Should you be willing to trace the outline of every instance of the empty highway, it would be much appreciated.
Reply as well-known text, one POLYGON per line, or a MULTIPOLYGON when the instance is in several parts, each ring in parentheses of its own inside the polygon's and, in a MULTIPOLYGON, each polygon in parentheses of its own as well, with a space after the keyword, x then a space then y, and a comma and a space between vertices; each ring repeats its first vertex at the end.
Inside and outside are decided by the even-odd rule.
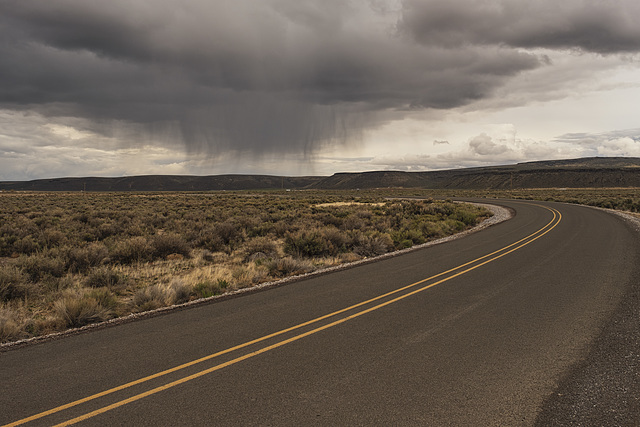
MULTIPOLYGON (((516 211, 512 219, 459 239, 382 260, 308 278, 260 292, 0 353, 0 425, 138 425, 533 425, 542 412, 552 424, 558 411, 570 411, 567 405, 553 405, 561 385, 579 402, 581 391, 577 380, 597 355, 596 348, 624 303, 640 287, 640 240, 633 226, 616 215, 586 207, 539 202, 495 201, 516 211)), ((624 368, 600 386, 613 388, 627 373, 624 368)), ((626 420, 634 420, 633 406, 627 406, 626 420)), ((599 416, 606 416, 607 402, 601 403, 599 416)))

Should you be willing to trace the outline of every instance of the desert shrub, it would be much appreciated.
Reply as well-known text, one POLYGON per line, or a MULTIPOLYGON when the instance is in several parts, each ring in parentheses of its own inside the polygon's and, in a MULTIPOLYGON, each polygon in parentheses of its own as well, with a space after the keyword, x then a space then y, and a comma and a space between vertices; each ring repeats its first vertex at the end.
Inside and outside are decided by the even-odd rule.
POLYGON ((360 217, 356 215, 349 215, 342 223, 341 228, 344 230, 359 230, 364 228, 365 226, 365 221, 360 217))
POLYGON ((279 221, 273 224, 273 231, 277 237, 283 237, 288 233, 297 230, 297 227, 290 221, 279 221))
POLYGON ((39 250, 41 246, 30 236, 26 236, 17 240, 13 244, 13 248, 15 253, 29 255, 39 250))
POLYGON ((257 237, 266 236, 271 233, 274 233, 274 223, 267 220, 265 220, 253 226, 251 229, 247 230, 247 237, 257 237))
POLYGON ((393 240, 398 247, 406 247, 406 241, 410 241, 412 246, 415 244, 423 244, 426 240, 421 230, 417 228, 406 228, 393 233, 393 240))
POLYGON ((0 257, 6 257, 10 256, 14 253, 13 246, 13 242, 10 242, 10 239, 6 237, 2 236, 0 236, 0 257))
POLYGON ((215 227, 203 228, 205 229, 200 230, 194 240, 194 246, 202 248, 214 252, 218 252, 223 251, 226 247, 224 240, 220 237, 216 231, 215 227))
POLYGON ((452 232, 456 232, 463 231, 466 227, 464 223, 458 220, 452 219, 446 219, 444 222, 447 227, 449 227, 449 233, 446 234, 451 234, 452 232))
POLYGON ((296 256, 311 257, 317 257, 331 255, 337 253, 337 248, 333 247, 328 240, 326 240, 318 230, 314 230, 308 231, 305 230, 294 233, 288 233, 285 237, 285 242, 284 249, 285 253, 296 256))
POLYGON ((448 233, 448 228, 443 222, 425 221, 420 224, 420 228, 422 233, 426 238, 430 239, 434 239, 444 237, 448 233))
POLYGON ((245 234, 243 229, 237 225, 228 221, 223 222, 215 225, 215 233, 217 234, 224 244, 233 248, 245 240, 245 234))
POLYGON ((412 240, 408 239, 403 239, 405 240, 401 240, 395 243, 396 248, 400 250, 410 248, 414 245, 414 242, 412 240))
POLYGON ((66 240, 66 235, 59 230, 54 228, 47 228, 41 234, 43 242, 42 246, 50 248, 50 247, 54 247, 58 246, 66 240))
POLYGON ((337 228, 341 227, 343 223, 343 219, 337 216, 330 213, 324 213, 318 215, 318 220, 324 224, 322 225, 337 227, 337 228))
POLYGON ((69 275, 65 275, 61 277, 54 277, 50 275, 46 275, 36 284, 32 284, 32 292, 36 292, 43 291, 44 293, 48 293, 61 291, 65 289, 71 288, 75 283, 73 277, 69 275))
POLYGON ((54 303, 54 309, 58 316, 67 327, 80 327, 92 323, 103 321, 109 319, 109 310, 101 305, 94 297, 77 295, 69 295, 59 300, 54 303))
POLYGON ((123 231, 117 224, 113 223, 103 223, 96 227, 94 231, 95 235, 98 240, 103 240, 111 236, 117 235, 123 231))
POLYGON ((297 259, 290 257, 285 257, 272 261, 269 265, 269 274, 275 277, 285 277, 290 275, 307 273, 314 270, 313 264, 309 260, 297 259))
POLYGON ((70 248, 67 252, 67 256, 68 270, 74 272, 84 272, 91 267, 98 266, 109 256, 109 252, 106 246, 102 243, 92 243, 84 247, 76 248, 70 248))
POLYGON ((222 279, 218 279, 216 280, 210 280, 199 283, 195 285, 193 290, 197 298, 206 298, 224 293, 229 286, 229 284, 226 280, 222 279))
POLYGON ((9 266, 5 265, 0 267, 0 301, 7 301, 24 298, 30 293, 30 286, 27 282, 27 277, 22 271, 14 266, 9 266))
POLYGON ((189 244, 178 234, 170 233, 164 233, 153 236, 151 240, 151 245, 153 249, 153 255, 156 257, 165 257, 171 254, 179 254, 185 256, 189 256, 190 250, 189 244))
POLYGON ((88 274, 85 281, 85 286, 93 288, 106 287, 110 288, 118 286, 124 282, 124 277, 119 273, 113 269, 105 266, 103 267, 99 267, 92 270, 88 274))
POLYGON ((134 222, 132 221, 129 222, 124 229, 123 232, 125 234, 132 237, 137 237, 144 236, 146 233, 144 226, 139 220, 134 222))
POLYGON ((322 236, 330 245, 330 251, 332 255, 342 252, 346 251, 349 239, 345 233, 341 231, 334 227, 329 227, 322 230, 322 236))
POLYGON ((374 233, 370 235, 363 235, 361 234, 357 240, 352 243, 354 244, 353 251, 357 254, 366 257, 376 256, 384 254, 388 252, 394 248, 394 243, 392 238, 387 233, 374 233))
POLYGON ((0 342, 9 342, 24 338, 26 334, 21 324, 18 314, 13 310, 5 308, 0 308, 0 342))
POLYGON ((118 241, 110 251, 110 256, 113 261, 120 262, 126 264, 150 261, 153 253, 153 248, 145 238, 141 236, 127 238, 126 240, 118 241))
POLYGON ((252 255, 261 253, 268 257, 274 257, 277 253, 277 244, 271 238, 263 237, 258 237, 252 239, 248 241, 244 244, 243 249, 246 255, 246 259, 249 259, 252 255))
POLYGON ((65 261, 59 257, 53 256, 53 254, 38 253, 30 256, 21 256, 18 261, 18 265, 29 277, 32 282, 36 282, 48 276, 61 277, 65 274, 65 261))

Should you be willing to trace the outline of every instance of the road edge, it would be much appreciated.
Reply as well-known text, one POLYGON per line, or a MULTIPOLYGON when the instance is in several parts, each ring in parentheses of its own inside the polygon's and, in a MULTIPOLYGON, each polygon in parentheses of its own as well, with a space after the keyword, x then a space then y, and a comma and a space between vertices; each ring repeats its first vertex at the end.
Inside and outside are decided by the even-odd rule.
MULTIPOLYGON (((630 285, 625 291, 610 317, 604 321, 599 332, 588 348, 583 358, 572 365, 558 380, 556 387, 543 401, 533 425, 541 427, 576 425, 637 425, 640 420, 640 353, 640 269, 633 273, 630 285)), ((625 212, 596 207, 585 206, 610 213, 622 218, 637 234, 640 241, 640 218, 625 212)))

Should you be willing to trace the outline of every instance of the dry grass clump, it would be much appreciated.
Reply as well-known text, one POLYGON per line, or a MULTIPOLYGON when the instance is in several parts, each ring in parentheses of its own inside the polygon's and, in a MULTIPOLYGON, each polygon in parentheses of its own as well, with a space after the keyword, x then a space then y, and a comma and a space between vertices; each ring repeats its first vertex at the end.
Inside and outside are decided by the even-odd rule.
POLYGON ((314 264, 309 260, 296 258, 290 256, 278 259, 270 263, 269 268, 269 274, 277 278, 285 277, 295 275, 308 273, 314 270, 314 264))
POLYGON ((101 304, 96 298, 85 295, 80 296, 76 295, 71 295, 59 300, 54 303, 54 310, 62 320, 67 327, 80 327, 89 324, 105 320, 109 318, 109 310, 101 304))
POLYGON ((109 254, 108 248, 102 243, 92 243, 81 247, 73 247, 69 248, 66 255, 67 259, 67 269, 76 272, 85 272, 93 267, 99 266, 104 260, 108 258, 109 254))
POLYGON ((178 278, 166 283, 157 284, 139 289, 133 296, 131 303, 134 311, 137 312, 152 310, 171 305, 188 301, 191 293, 190 288, 178 278))
POLYGON ((0 341, 41 334, 214 295, 341 263, 382 254, 455 232, 474 225, 489 213, 474 207, 430 200, 385 200, 379 194, 306 192, 257 194, 235 193, 94 194, 42 193, 0 194, 0 341))
POLYGON ((110 288, 115 288, 123 284, 126 280, 124 276, 115 269, 111 267, 104 266, 92 270, 86 277, 84 282, 85 286, 92 288, 99 288, 103 287, 110 288))
POLYGON ((24 330, 19 314, 15 311, 8 308, 0 308, 0 342, 9 342, 18 340, 27 336, 27 334, 24 330))
POLYGON ((22 299, 28 296, 32 292, 32 288, 27 280, 27 276, 23 270, 11 265, 0 266, 0 301, 4 302, 18 299, 22 299))

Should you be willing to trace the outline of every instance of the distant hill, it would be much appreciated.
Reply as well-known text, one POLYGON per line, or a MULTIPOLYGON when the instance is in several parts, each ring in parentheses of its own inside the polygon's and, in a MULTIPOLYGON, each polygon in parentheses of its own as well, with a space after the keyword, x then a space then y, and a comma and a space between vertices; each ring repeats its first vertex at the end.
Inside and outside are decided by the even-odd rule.
POLYGON ((269 189, 288 188, 304 188, 318 181, 319 177, 284 177, 261 175, 227 175, 205 176, 153 175, 147 176, 138 176, 111 178, 92 177, 80 178, 60 178, 10 182, 0 182, 0 190, 31 191, 95 191, 102 192, 139 191, 205 191, 269 189))
POLYGON ((423 172, 383 171, 352 173, 338 173, 328 177, 287 177, 263 175, 236 175, 190 176, 158 175, 111 178, 88 177, 84 178, 62 178, 9 182, 0 182, 0 190, 33 191, 199 191, 278 189, 354 189, 389 188, 476 189, 542 188, 619 187, 640 187, 640 158, 597 158, 529 162, 512 165, 423 172))
POLYGON ((640 158, 584 158, 580 159, 530 162, 513 165, 420 172, 381 171, 357 173, 340 173, 320 180, 312 185, 314 188, 333 189, 374 188, 394 187, 444 189, 498 189, 521 188, 570 188, 593 187, 640 187, 640 158))

